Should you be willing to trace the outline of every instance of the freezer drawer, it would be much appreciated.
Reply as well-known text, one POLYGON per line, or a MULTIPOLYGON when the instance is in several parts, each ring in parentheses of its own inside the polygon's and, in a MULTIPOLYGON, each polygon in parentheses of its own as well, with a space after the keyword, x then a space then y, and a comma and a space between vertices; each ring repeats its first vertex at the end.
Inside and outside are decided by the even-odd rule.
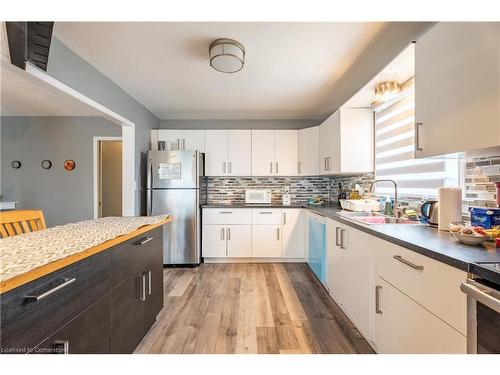
POLYGON ((153 215, 170 214, 174 220, 168 225, 164 226, 163 237, 163 260, 164 264, 196 264, 200 263, 200 239, 198 234, 200 222, 199 207, 199 191, 196 189, 165 189, 163 190, 148 190, 148 215, 153 215))

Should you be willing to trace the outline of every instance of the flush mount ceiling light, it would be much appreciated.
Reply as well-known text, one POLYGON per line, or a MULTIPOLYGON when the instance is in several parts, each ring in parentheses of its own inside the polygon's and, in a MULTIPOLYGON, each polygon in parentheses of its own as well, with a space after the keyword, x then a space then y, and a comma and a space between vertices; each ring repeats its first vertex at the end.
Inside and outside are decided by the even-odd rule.
POLYGON ((386 81, 379 84, 375 87, 375 102, 384 102, 393 98, 399 94, 401 90, 401 86, 398 81, 386 81))
POLYGON ((234 73, 240 71, 243 67, 245 60, 245 50, 242 44, 232 39, 222 38, 214 41, 210 44, 209 49, 210 65, 217 71, 225 73, 234 73))

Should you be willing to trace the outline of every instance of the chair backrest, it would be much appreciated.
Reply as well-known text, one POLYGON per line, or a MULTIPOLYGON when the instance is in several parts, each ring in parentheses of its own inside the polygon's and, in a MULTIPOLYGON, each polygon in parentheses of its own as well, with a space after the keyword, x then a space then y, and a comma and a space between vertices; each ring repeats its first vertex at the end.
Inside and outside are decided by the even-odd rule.
POLYGON ((2 238, 45 229, 46 227, 44 216, 42 210, 14 210, 10 211, 0 212, 0 234, 2 238))

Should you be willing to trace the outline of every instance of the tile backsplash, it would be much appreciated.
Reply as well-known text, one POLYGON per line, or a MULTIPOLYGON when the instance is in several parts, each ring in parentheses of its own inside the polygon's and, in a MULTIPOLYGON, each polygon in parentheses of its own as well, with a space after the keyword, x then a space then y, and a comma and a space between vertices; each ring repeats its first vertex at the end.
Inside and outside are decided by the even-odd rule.
POLYGON ((468 208, 473 206, 476 207, 496 207, 495 181, 496 182, 500 181, 500 157, 493 158, 469 160, 465 166, 465 181, 464 185, 465 191, 463 203, 463 211, 464 215, 468 215, 468 208))
POLYGON ((306 203, 308 198, 320 196, 327 202, 336 202, 338 191, 338 184, 341 183, 344 189, 350 189, 357 183, 367 185, 373 178, 373 174, 364 174, 352 176, 322 176, 298 177, 207 177, 207 195, 208 203, 245 203, 245 189, 268 189, 272 190, 272 203, 281 203, 281 197, 288 187, 291 195, 292 204, 297 204, 306 203))

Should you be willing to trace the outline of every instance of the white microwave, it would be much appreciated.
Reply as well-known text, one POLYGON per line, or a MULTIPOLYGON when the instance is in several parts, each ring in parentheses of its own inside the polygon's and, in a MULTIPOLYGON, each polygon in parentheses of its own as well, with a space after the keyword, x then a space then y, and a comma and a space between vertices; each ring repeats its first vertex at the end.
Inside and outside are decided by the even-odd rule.
POLYGON ((272 199, 272 195, 271 190, 257 189, 251 189, 249 190, 245 190, 245 203, 248 204, 271 204, 272 199))

